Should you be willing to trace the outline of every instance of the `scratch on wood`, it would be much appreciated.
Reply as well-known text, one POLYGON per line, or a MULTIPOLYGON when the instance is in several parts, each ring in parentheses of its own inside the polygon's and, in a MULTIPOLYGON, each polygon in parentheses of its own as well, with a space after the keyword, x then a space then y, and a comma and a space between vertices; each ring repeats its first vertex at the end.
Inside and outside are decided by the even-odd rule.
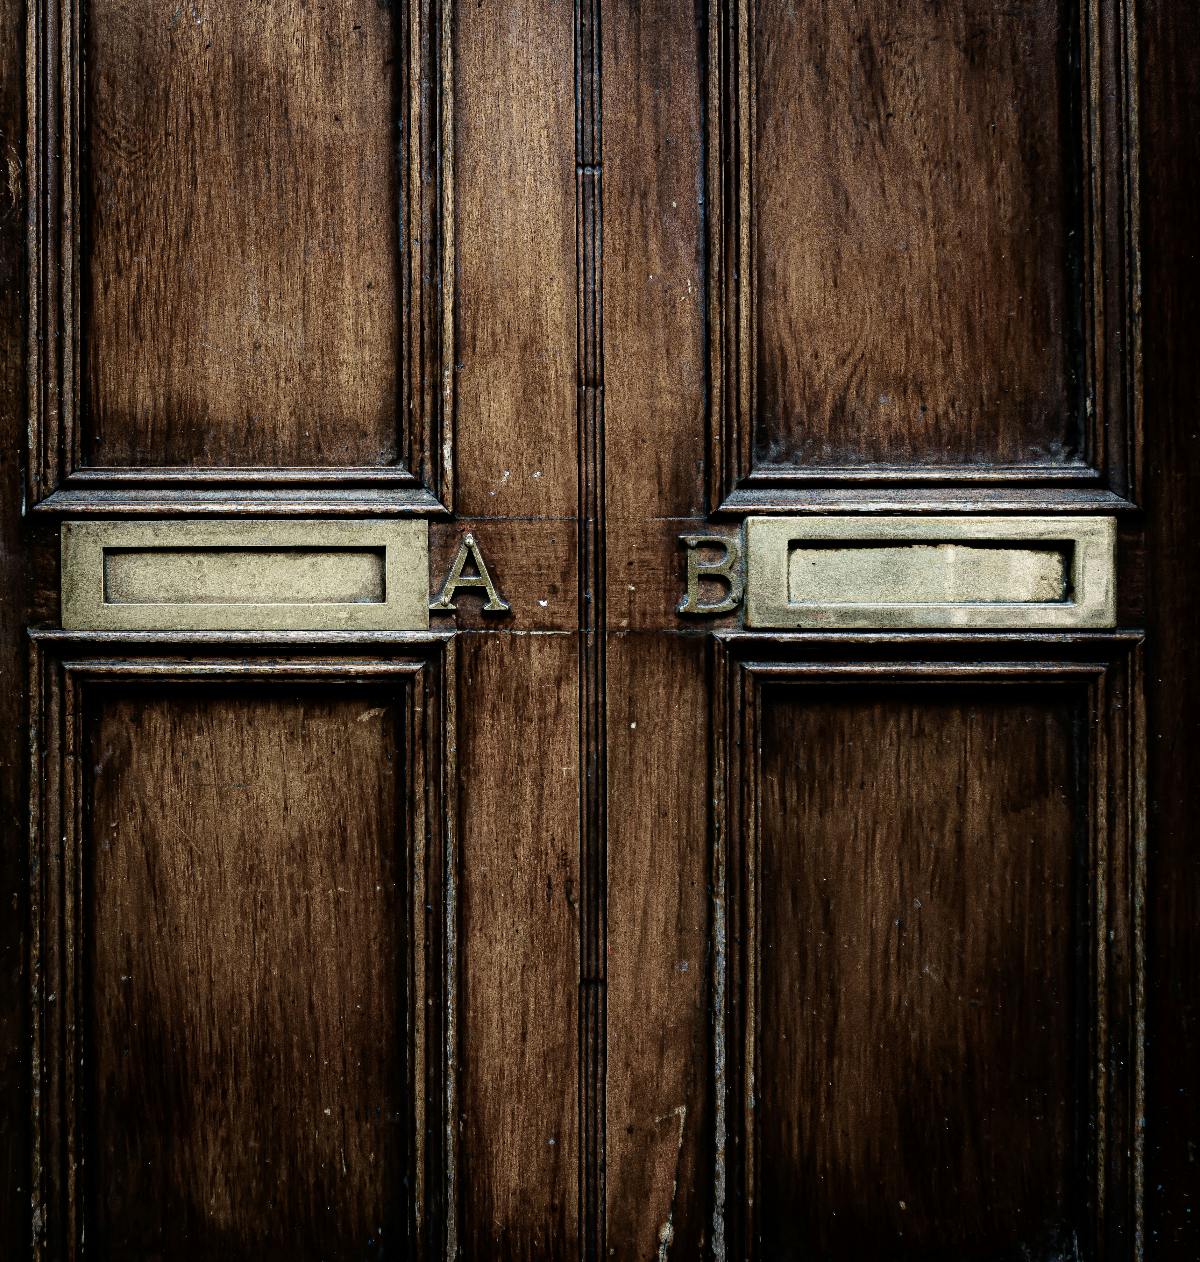
POLYGON ((658 1233, 658 1262, 667 1262, 671 1245, 674 1238, 674 1225, 673 1220, 678 1192, 680 1167, 685 1133, 687 1110, 686 1104, 681 1104, 667 1114, 656 1119, 656 1124, 660 1124, 674 1116, 678 1118, 677 1150, 670 1203, 667 1216, 658 1233))

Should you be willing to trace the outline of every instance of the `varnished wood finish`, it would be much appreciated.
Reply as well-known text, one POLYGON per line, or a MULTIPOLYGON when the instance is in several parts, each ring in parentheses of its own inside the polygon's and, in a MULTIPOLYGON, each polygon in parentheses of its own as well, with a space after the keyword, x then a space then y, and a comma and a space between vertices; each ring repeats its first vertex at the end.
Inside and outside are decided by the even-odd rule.
POLYGON ((398 834, 404 720, 391 696, 287 690, 283 695, 174 689, 123 692, 94 702, 84 757, 93 769, 83 934, 90 959, 85 988, 90 1189, 86 1213, 93 1247, 107 1256, 233 1254, 252 1244, 258 1256, 358 1257, 404 1235, 404 1209, 395 1191, 407 1182, 403 943, 412 929, 404 895, 407 838, 398 834))
POLYGON ((29 1192, 30 1111, 29 1068, 30 1006, 28 1000, 28 878, 25 805, 28 758, 18 751, 28 719, 24 630, 34 598, 34 565, 26 549, 28 534, 21 519, 26 413, 24 215, 25 206, 24 163, 20 138, 25 119, 20 55, 25 14, 19 4, 7 0, 0 4, 0 592, 0 801, 0 894, 6 913, 0 917, 0 1258, 23 1258, 28 1246, 31 1203, 29 1192))
POLYGON ((1140 6, 1143 67, 1142 130, 1145 148, 1143 201, 1146 245, 1143 309, 1146 332, 1148 665, 1150 870, 1147 915, 1149 978, 1147 1049, 1147 1257, 1157 1262, 1189 1262, 1200 1253, 1200 979, 1200 794, 1191 771, 1200 755, 1200 586, 1190 577, 1200 571, 1200 461, 1193 415, 1200 384, 1200 359, 1187 350, 1200 335, 1200 253, 1196 249, 1196 210, 1200 195, 1200 8, 1150 0, 1140 6))
POLYGON ((437 1250, 456 1197, 454 1159, 444 1118, 456 1099, 452 1052, 456 1015, 456 831, 442 779, 453 775, 453 650, 427 635, 402 641, 418 658, 230 657, 218 643, 198 659, 140 651, 87 659, 87 634, 34 647, 36 763, 44 769, 32 795, 34 890, 31 957, 38 1022, 34 1031, 34 1246, 39 1255, 78 1256, 84 1241, 101 1256, 211 1256, 251 1248, 265 1256, 362 1256, 363 1251, 437 1250))
POLYGON ((466 633, 459 648, 459 804, 462 854, 460 1100, 457 1123, 461 1137, 459 1245, 464 1258, 555 1258, 576 1256, 579 1232, 579 1122, 577 1041, 579 957, 578 647, 572 635, 487 635, 466 633))
POLYGON ((757 1118, 762 1256, 973 1257, 987 1254, 1069 1255, 1081 1240, 1072 1021, 1080 990, 1073 965, 1076 812, 1081 799, 1076 738, 1084 711, 1082 690, 996 693, 964 686, 945 688, 774 689, 762 698, 759 1008, 757 1118), (982 775, 978 750, 998 751, 982 775))
POLYGON ((608 749, 609 815, 608 1015, 610 1032, 607 1080, 607 1232, 616 1256, 638 1258, 703 1256, 709 1234, 711 1094, 704 1067, 708 1057, 708 965, 710 942, 708 875, 703 861, 707 832, 707 758, 702 732, 708 697, 704 639, 643 634, 615 636, 610 642, 606 669, 610 695, 608 749))
POLYGON ((0 804, 0 1257, 363 1255, 494 1261, 788 1257, 1193 1262, 1198 1246, 1196 1058, 1195 657, 1194 249, 1199 18, 1162 0, 778 6, 735 0, 477 6, 434 0, 335 11, 280 3, 156 10, 139 0, 3 0, 0 85, 0 804), (682 617, 686 533, 735 538, 748 514, 1117 516, 1117 631, 1106 633, 743 632, 744 613, 682 617), (429 516, 431 593, 471 532, 509 609, 491 613, 468 591, 425 632, 60 632, 59 525, 73 519, 355 520, 429 516))
POLYGON ((1072 172, 1063 160, 1078 145, 1068 110, 1046 106, 1069 98, 1072 54, 1071 7, 1052 0, 1007 11, 986 1, 948 11, 885 4, 820 5, 803 13, 757 3, 752 15, 754 246, 758 330, 756 460, 759 464, 952 463, 1068 463, 1080 457, 1079 408, 1072 379, 1078 369, 1077 300, 1069 285, 1082 226, 1072 211, 1072 172), (815 344, 830 352, 819 357, 805 350, 815 344))
POLYGON ((394 131, 400 72, 391 9, 364 3, 329 12, 304 6, 219 4, 174 15, 139 0, 89 0, 86 18, 85 148, 81 196, 84 219, 85 463, 104 465, 389 465, 397 459, 398 178, 394 131))
POLYGON ((416 0, 398 10, 348 9, 333 26, 303 6, 266 6, 158 14, 132 0, 37 0, 29 5, 27 87, 32 105, 28 148, 31 365, 29 490, 36 501, 61 485, 181 485, 198 476, 210 483, 379 484, 452 495, 452 238, 444 221, 454 212, 450 165, 438 163, 451 110, 447 14, 438 0, 416 0))
POLYGON ((572 105, 573 28, 570 10, 543 0, 521 0, 502 22, 482 6, 456 5, 454 53, 455 105, 456 266, 460 288, 456 330, 459 511, 474 516, 571 517, 576 511, 576 350, 574 128, 572 105))
POLYGON ((742 479, 769 485, 821 480, 1103 481, 1123 493, 1135 478, 1138 376, 1136 177, 1136 103, 1128 89, 1133 26, 1126 10, 1099 0, 1003 7, 977 2, 954 11, 873 2, 794 9, 739 0, 713 0, 709 7, 708 111, 711 284, 714 499, 725 499, 742 479))
POLYGON ((708 901, 704 858, 707 828, 704 732, 707 701, 704 630, 693 636, 623 633, 628 629, 678 632, 683 573, 678 535, 693 527, 704 506, 704 381, 703 136, 701 39, 694 6, 669 0, 636 5, 604 6, 604 291, 607 680, 608 883, 607 894, 606 1232, 611 1257, 636 1259, 704 1257, 711 1237, 709 1158, 711 1114, 707 1074, 707 1005, 708 901))
POLYGON ((731 1257, 898 1257, 1137 1256, 1142 1238, 1145 822, 1140 787, 1145 772, 1138 636, 1066 640, 1055 662, 1016 642, 946 644, 938 658, 882 636, 847 659, 802 638, 742 634, 718 647, 714 965, 717 1213, 731 1257))

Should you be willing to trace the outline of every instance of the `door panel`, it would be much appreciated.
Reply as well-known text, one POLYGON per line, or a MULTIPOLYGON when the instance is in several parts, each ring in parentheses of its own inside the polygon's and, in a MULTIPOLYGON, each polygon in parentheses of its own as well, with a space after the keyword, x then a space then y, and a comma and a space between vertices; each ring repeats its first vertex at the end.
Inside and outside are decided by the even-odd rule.
POLYGON ((397 431, 399 323, 398 176, 394 139, 407 111, 399 109, 403 40, 388 8, 370 3, 328 11, 309 6, 217 4, 170 13, 144 0, 90 0, 86 15, 82 205, 87 241, 83 283, 85 409, 84 458, 88 465, 393 465, 401 454, 397 431))
POLYGON ((136 0, 39 0, 29 6, 31 132, 29 149, 31 298, 30 493, 35 500, 57 493, 87 503, 83 488, 275 484, 377 485, 449 493, 453 452, 449 437, 451 253, 442 220, 452 207, 451 167, 436 160, 450 87, 440 5, 352 5, 333 14, 298 4, 210 5, 173 10, 136 0))
POLYGON ((1138 1244, 1142 1087, 1144 834, 1140 649, 1135 635, 1058 644, 1059 663, 1037 660, 1039 646, 964 636, 940 647, 949 660, 934 662, 911 641, 821 646, 788 636, 771 645, 749 633, 730 639, 718 658, 717 836, 714 854, 717 1038, 713 1045, 713 1082, 725 1091, 717 1117, 714 1185, 733 1257, 1124 1257, 1138 1244))
POLYGON ((1075 849, 1085 752, 1076 748, 1086 698, 1078 690, 1029 692, 953 686, 767 690, 761 700, 757 1065, 761 1235, 765 1256, 946 1257, 1069 1255, 1081 1233, 1075 1122, 1072 1076, 1074 1015, 1080 1005, 1075 849))
POLYGON ((87 639, 52 631, 38 636, 33 661, 35 758, 40 769, 32 804, 34 876, 30 908, 34 972, 32 1188, 42 1213, 38 1242, 56 1256, 264 1255, 353 1256, 442 1247, 454 1158, 446 1111, 454 1099, 447 1038, 457 1019, 455 804, 443 787, 452 770, 453 647, 428 637, 419 657, 231 656, 221 634, 192 633, 193 655, 185 659, 136 650, 124 659, 72 655, 87 639))
POLYGON ((1082 458, 1078 384, 1081 222, 1073 173, 1079 147, 1075 6, 1054 1, 1008 8, 989 3, 921 7, 883 2, 802 8, 757 3, 747 18, 753 94, 751 181, 756 332, 754 465, 1070 464, 1082 458))
POLYGON ((305 688, 254 694, 175 686, 150 693, 132 688, 94 698, 84 717, 90 822, 84 846, 85 1053, 90 1186, 84 1218, 100 1253, 206 1255, 252 1246, 260 1257, 360 1257, 405 1234, 404 1209, 393 1190, 410 1182, 405 943, 413 931, 405 886, 412 842, 404 833, 404 716, 393 695, 305 688), (265 1111, 276 1120, 266 1133, 258 1120, 265 1111))
POLYGON ((708 12, 708 170, 711 327, 715 330, 710 380, 716 495, 737 505, 748 488, 846 481, 1100 481, 1121 492, 1136 474, 1129 332, 1137 318, 1130 269, 1137 231, 1122 206, 1130 191, 1137 108, 1130 94, 1133 28, 1129 13, 1107 3, 931 6, 878 3, 797 7, 722 0, 708 12))

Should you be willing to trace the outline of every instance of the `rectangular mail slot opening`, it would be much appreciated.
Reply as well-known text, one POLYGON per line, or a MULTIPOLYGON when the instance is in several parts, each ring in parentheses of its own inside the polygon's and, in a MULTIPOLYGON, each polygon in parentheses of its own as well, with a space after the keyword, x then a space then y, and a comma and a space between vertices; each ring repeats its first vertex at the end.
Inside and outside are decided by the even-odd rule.
POLYGON ((384 548, 270 548, 266 547, 126 548, 107 548, 103 554, 104 602, 111 604, 254 604, 267 605, 361 603, 383 603, 386 598, 384 548))
POLYGON ((1108 627, 1116 624, 1116 524, 1113 518, 1070 516, 986 516, 812 515, 792 517, 750 517, 745 522, 746 624, 751 627, 831 629, 1040 628, 1108 627))
POLYGON ((788 573, 789 604, 899 604, 908 605, 1026 603, 1070 602, 1073 546, 1070 542, 1035 546, 1012 543, 953 543, 860 541, 851 546, 802 541, 792 543, 788 573))
POLYGON ((428 525, 424 520, 366 519, 340 520, 262 520, 75 521, 62 524, 62 625, 71 630, 403 631, 428 629, 429 576, 428 525))

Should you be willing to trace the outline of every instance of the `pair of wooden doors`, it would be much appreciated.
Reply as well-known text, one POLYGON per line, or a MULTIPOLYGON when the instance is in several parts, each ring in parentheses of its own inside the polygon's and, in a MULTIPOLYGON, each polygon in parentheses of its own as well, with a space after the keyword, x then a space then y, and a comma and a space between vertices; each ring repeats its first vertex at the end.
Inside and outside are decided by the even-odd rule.
POLYGON ((1186 227, 1194 193, 1196 17, 1123 0, 558 3, 34 0, 6 5, 5 434, 6 899, 0 1251, 9 1258, 1182 1259, 1197 1254, 1193 800, 1198 460, 1189 437, 1194 315, 1186 227))

